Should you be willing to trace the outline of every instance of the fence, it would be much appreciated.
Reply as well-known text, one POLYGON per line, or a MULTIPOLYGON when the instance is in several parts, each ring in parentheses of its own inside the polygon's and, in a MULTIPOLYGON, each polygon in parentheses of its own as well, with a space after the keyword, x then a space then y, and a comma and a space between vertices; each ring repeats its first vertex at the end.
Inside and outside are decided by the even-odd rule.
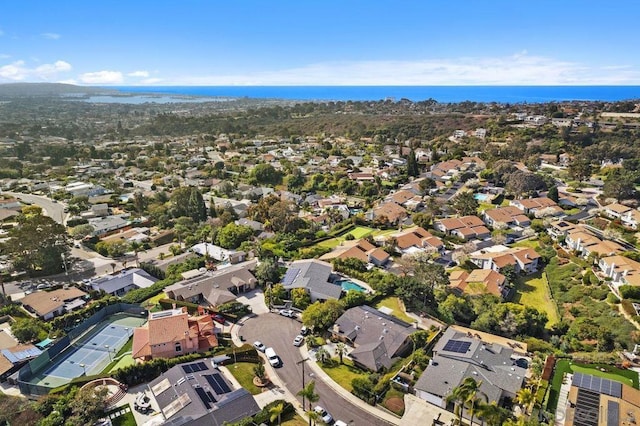
POLYGON ((21 392, 26 395, 45 395, 49 393, 52 388, 44 385, 40 385, 29 382, 36 376, 55 361, 58 356, 71 346, 71 342, 107 317, 119 313, 125 313, 129 315, 144 317, 148 315, 147 311, 142 308, 138 305, 134 305, 122 303, 115 304, 106 306, 90 317, 80 323, 65 336, 59 339, 39 356, 32 360, 20 369, 17 373, 12 376, 12 380, 17 382, 21 392))

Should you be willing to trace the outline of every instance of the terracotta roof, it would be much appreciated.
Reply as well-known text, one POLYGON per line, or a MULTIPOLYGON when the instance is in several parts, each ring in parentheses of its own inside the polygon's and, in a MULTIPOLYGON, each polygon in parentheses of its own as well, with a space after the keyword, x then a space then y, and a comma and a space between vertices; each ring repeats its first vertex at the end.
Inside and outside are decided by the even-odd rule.
POLYGON ((133 336, 132 357, 135 359, 147 356, 151 356, 151 352, 149 344, 149 329, 145 327, 139 327, 134 329, 133 336))
POLYGON ((391 200, 398 204, 402 204, 411 199, 416 195, 412 192, 407 190, 401 190, 396 192, 390 196, 391 200))
POLYGON ((519 204, 526 209, 534 209, 550 207, 556 207, 557 203, 547 197, 539 197, 537 198, 521 199, 513 202, 519 204))
MULTIPOLYGON (((149 336, 149 344, 154 345, 179 341, 185 338, 185 332, 188 332, 189 328, 188 321, 188 312, 183 312, 179 313, 175 312, 170 315, 154 318, 152 313, 148 322, 149 336)), ((154 314, 159 314, 172 311, 162 311, 154 314)))
POLYGON ((407 216, 407 212, 404 208, 393 202, 387 202, 381 204, 374 209, 374 216, 378 218, 379 217, 384 216, 391 222, 396 222, 403 218, 407 216))
POLYGON ((389 259, 390 255, 382 249, 380 248, 376 248, 369 252, 370 256, 375 259, 381 262, 383 262, 389 259))
POLYGON ((514 206, 507 206, 494 209, 487 210, 483 213, 490 218, 495 222, 502 223, 510 223, 514 222, 516 217, 522 216, 526 218, 524 215, 524 211, 514 206))
POLYGON ((516 265, 516 261, 514 257, 514 256, 509 253, 508 254, 504 254, 499 256, 493 257, 493 262, 498 268, 502 268, 508 265, 516 265))

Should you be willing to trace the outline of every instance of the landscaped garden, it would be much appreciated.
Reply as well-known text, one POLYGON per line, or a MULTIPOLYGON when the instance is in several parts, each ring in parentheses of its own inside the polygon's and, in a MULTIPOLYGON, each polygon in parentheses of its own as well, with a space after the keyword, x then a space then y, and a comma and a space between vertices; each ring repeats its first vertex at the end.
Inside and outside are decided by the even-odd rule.
POLYGON ((227 367, 229 372, 233 375, 243 388, 247 389, 252 395, 256 395, 261 393, 262 389, 254 384, 253 380, 255 376, 254 368, 256 365, 255 363, 241 362, 237 362, 227 367))
POLYGON ((567 359, 557 360, 555 368, 554 375, 551 381, 551 388, 547 408, 549 410, 555 410, 557 404, 563 377, 565 373, 581 373, 588 374, 616 381, 633 387, 638 389, 639 385, 638 373, 632 370, 621 369, 607 364, 585 364, 575 363, 567 359))

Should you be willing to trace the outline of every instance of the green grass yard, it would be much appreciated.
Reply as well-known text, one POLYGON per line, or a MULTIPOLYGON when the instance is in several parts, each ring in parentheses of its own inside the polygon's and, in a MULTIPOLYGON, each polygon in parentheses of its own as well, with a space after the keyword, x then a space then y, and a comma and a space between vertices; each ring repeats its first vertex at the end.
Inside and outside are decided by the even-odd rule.
POLYGON ((536 249, 539 248, 539 241, 536 239, 527 239, 516 242, 511 246, 513 247, 523 247, 536 249))
POLYGON ((392 310, 391 315, 401 320, 412 324, 415 320, 407 315, 403 310, 401 306, 400 300, 396 297, 391 296, 382 300, 375 305, 375 308, 378 309, 381 307, 385 307, 392 310))
POLYGON ((318 363, 327 374, 337 383, 342 387, 350 392, 354 389, 351 383, 353 379, 367 377, 369 373, 354 367, 352 361, 345 358, 342 365, 339 362, 339 358, 334 358, 335 365, 331 366, 323 365, 322 363, 318 363))
POLYGON ((542 311, 546 313, 548 318, 547 329, 559 322, 559 316, 556 304, 551 295, 545 274, 544 276, 541 271, 525 277, 518 277, 516 284, 516 294, 513 301, 542 311))
POLYGON ((228 370, 238 381, 242 387, 248 390, 252 395, 256 395, 262 393, 262 389, 253 384, 253 379, 255 376, 253 369, 257 365, 253 363, 242 362, 238 362, 227 366, 228 370))

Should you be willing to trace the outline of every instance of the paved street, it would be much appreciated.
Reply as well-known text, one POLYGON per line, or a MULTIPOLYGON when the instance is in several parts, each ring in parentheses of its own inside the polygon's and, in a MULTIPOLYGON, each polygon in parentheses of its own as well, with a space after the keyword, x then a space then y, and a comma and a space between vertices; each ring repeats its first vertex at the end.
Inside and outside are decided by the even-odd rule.
MULTIPOLYGON (((267 346, 272 346, 281 359, 283 364, 281 368, 276 369, 278 375, 286 387, 294 394, 302 389, 302 364, 297 364, 301 359, 300 350, 292 344, 293 339, 299 332, 301 325, 299 321, 281 316, 274 313, 268 313, 247 320, 239 331, 239 335, 243 337, 248 343, 252 343, 256 340, 260 340, 267 346)), ((322 406, 332 414, 334 418, 342 420, 352 425, 388 425, 384 421, 353 405, 332 390, 324 383, 311 375, 311 370, 308 366, 305 370, 305 384, 312 380, 316 380, 316 393, 320 396, 320 400, 315 404, 322 406)))
POLYGON ((29 194, 10 192, 4 192, 4 194, 15 197, 23 202, 37 205, 43 208, 45 214, 59 223, 65 223, 67 214, 64 211, 64 204, 55 201, 47 197, 29 194))

